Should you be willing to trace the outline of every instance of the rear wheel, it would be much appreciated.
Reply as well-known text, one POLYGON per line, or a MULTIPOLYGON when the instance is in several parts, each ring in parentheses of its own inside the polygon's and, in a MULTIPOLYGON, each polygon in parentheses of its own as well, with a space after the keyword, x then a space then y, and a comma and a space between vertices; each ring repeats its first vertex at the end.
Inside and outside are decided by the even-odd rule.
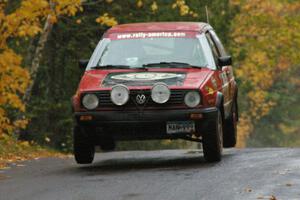
POLYGON ((79 126, 75 126, 73 132, 73 147, 74 155, 75 159, 78 164, 88 164, 92 163, 93 159, 94 159, 95 149, 94 145, 92 141, 88 135, 83 128, 79 126))
POLYGON ((222 146, 223 140, 222 142, 223 136, 223 121, 222 116, 220 111, 218 111, 216 119, 212 120, 209 124, 207 129, 203 135, 202 140, 203 138, 203 149, 204 157, 207 162, 217 162, 221 160, 223 145, 222 146))
POLYGON ((234 101, 232 107, 231 115, 225 121, 224 133, 223 138, 223 147, 228 148, 234 147, 236 145, 237 139, 237 105, 236 101, 234 101))

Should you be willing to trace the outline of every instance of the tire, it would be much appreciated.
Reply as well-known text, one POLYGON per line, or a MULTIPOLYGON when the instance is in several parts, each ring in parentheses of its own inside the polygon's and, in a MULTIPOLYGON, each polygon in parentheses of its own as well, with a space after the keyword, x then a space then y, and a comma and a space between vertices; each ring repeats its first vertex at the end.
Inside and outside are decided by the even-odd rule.
POLYGON ((95 149, 94 145, 92 141, 88 136, 88 135, 83 128, 79 126, 75 126, 73 132, 73 150, 75 159, 78 164, 89 164, 93 162, 95 151, 95 149))
POLYGON ((114 150, 116 146, 115 141, 111 138, 101 138, 99 144, 100 142, 100 146, 101 150, 106 151, 112 151, 114 150))
POLYGON ((223 142, 223 146, 224 148, 228 148, 235 147, 237 140, 237 106, 236 101, 234 101, 232 106, 232 110, 230 115, 225 121, 224 129, 223 142))
POLYGON ((207 162, 217 162, 221 161, 223 145, 222 146, 223 132, 223 121, 222 116, 220 111, 219 110, 215 119, 209 122, 207 129, 203 135, 202 140, 203 138, 203 149, 204 157, 207 162))

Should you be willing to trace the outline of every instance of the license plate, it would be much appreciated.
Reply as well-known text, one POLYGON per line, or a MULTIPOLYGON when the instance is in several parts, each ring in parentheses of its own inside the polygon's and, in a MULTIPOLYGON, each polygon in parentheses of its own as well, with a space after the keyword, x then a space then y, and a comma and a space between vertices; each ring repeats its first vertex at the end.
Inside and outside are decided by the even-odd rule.
POLYGON ((172 122, 167 122, 166 126, 167 132, 167 134, 184 133, 190 133, 195 132, 195 123, 192 121, 176 121, 172 122))

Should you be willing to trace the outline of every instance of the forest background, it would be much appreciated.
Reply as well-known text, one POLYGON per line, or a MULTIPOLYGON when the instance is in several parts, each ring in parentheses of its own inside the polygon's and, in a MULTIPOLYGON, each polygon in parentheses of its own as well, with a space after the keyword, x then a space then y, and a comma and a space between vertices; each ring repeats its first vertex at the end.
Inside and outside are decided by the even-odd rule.
MULTIPOLYGON (((82 58, 89 58, 105 30, 117 24, 137 22, 178 21, 207 21, 206 10, 207 7, 210 22, 233 57, 235 74, 239 85, 239 95, 240 119, 238 130, 238 147, 263 147, 300 146, 300 51, 300 2, 295 0, 155 0, 7 0, 0 0, 0 161, 18 155, 25 155, 27 150, 33 153, 50 149, 66 152, 72 152, 72 133, 73 123, 70 98, 75 92, 83 72, 78 66, 78 60, 82 58)), ((120 149, 139 149, 174 148, 189 147, 190 143, 183 142, 153 141, 140 143, 136 142, 118 144, 120 149)))

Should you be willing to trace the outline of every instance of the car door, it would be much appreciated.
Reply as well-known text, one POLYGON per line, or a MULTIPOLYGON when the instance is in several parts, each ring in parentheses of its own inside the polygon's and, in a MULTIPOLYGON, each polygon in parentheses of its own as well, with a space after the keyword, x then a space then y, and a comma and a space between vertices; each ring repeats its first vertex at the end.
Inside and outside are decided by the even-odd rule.
MULTIPOLYGON (((225 117, 229 116, 231 106, 232 94, 232 88, 231 83, 233 80, 233 75, 232 68, 233 67, 229 66, 219 67, 218 65, 217 70, 217 78, 221 81, 222 85, 221 92, 223 93, 224 97, 224 105, 225 117)), ((215 32, 212 30, 210 30, 206 32, 206 36, 209 42, 213 52, 215 58, 215 62, 218 63, 218 58, 224 56, 228 55, 227 54, 220 40, 217 36, 215 32)))

